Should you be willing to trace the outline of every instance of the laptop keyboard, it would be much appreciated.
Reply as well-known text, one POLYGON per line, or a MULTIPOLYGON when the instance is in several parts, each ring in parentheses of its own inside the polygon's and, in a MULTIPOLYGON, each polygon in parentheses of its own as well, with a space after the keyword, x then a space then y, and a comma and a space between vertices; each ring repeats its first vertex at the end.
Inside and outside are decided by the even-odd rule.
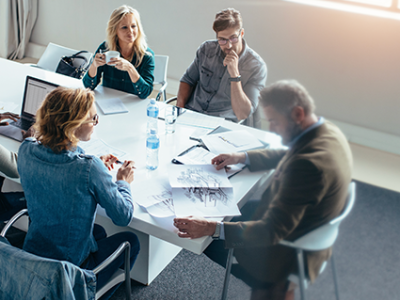
POLYGON ((31 122, 29 121, 27 121, 23 119, 19 119, 16 121, 11 123, 12 125, 20 128, 24 130, 26 130, 30 128, 31 124, 31 122))

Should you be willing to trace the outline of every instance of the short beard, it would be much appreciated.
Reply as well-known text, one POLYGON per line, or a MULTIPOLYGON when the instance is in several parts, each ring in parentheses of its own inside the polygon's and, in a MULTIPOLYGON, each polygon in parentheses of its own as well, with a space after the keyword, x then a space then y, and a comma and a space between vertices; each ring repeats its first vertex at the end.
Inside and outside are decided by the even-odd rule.
POLYGON ((282 139, 282 143, 283 145, 287 145, 302 132, 302 129, 300 124, 295 124, 297 123, 290 119, 286 132, 287 134, 287 140, 282 139))

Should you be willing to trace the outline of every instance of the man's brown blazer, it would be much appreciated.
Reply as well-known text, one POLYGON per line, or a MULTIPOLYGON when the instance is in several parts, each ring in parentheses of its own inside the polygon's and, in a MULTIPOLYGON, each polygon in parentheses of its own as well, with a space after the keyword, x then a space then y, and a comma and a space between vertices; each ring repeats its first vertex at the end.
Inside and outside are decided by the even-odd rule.
MULTIPOLYGON (((235 255, 239 264, 257 279, 268 282, 276 282, 284 280, 292 272, 297 270, 297 263, 294 249, 277 244, 283 239, 292 241, 333 219, 341 213, 344 207, 352 170, 352 156, 347 140, 338 128, 326 120, 322 125, 306 133, 288 150, 256 150, 248 152, 251 172, 267 169, 275 169, 274 177, 270 186, 265 192, 252 219, 245 222, 224 222, 225 236, 225 248, 235 248, 235 255)), ((329 258, 332 249, 328 249, 317 252, 307 252, 305 256, 311 280, 315 279, 323 262, 329 258)))

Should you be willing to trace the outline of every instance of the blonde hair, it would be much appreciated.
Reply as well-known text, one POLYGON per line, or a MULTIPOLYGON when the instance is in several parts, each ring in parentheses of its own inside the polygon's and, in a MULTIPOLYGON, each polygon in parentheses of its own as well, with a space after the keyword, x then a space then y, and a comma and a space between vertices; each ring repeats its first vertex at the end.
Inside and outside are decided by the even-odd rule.
POLYGON ((93 92, 88 89, 74 89, 62 87, 58 87, 48 94, 36 114, 36 121, 34 125, 37 140, 42 144, 57 153, 63 150, 68 150, 76 147, 79 141, 75 134, 76 129, 78 129, 87 118, 89 112, 95 100, 93 92))
POLYGON ((117 29, 119 24, 124 17, 128 14, 133 14, 135 19, 138 30, 138 34, 134 42, 131 56, 126 59, 131 61, 135 53, 137 57, 135 67, 138 67, 142 63, 143 58, 146 54, 147 48, 147 43, 145 39, 145 36, 141 22, 139 12, 135 9, 127 5, 123 5, 118 8, 113 11, 108 22, 106 31, 107 35, 107 44, 108 50, 117 51, 121 52, 121 50, 118 42, 117 29))

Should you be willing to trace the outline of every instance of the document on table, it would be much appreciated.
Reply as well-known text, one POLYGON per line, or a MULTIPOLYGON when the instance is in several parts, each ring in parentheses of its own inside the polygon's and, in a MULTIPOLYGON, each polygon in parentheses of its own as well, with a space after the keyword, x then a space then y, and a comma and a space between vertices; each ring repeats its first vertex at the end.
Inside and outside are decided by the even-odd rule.
POLYGON ((84 142, 80 141, 78 145, 88 154, 94 155, 99 157, 103 155, 110 154, 111 154, 119 158, 123 157, 126 153, 121 150, 118 149, 109 145, 102 140, 100 139, 93 138, 88 141, 84 142))
POLYGON ((142 207, 146 209, 149 214, 155 217, 167 217, 175 215, 171 188, 167 176, 161 176, 150 181, 150 180, 143 182, 139 185, 132 185, 132 194, 135 194, 134 201, 142 207))
POLYGON ((98 105, 101 110, 105 115, 110 114, 114 114, 125 113, 129 112, 125 105, 123 103, 121 99, 117 98, 113 98, 111 99, 104 99, 96 100, 97 105, 98 105))
MULTIPOLYGON (((217 156, 217 155, 206 150, 204 147, 197 145, 190 148, 182 154, 174 158, 174 161, 177 161, 183 164, 189 165, 200 164, 206 164, 210 165, 213 158, 217 156)), ((225 168, 226 173, 229 178, 236 174, 245 168, 245 164, 237 164, 235 165, 230 165, 225 168)))
POLYGON ((10 103, 6 102, 0 102, 0 113, 11 112, 13 112, 18 106, 18 105, 11 102, 10 103))
POLYGON ((186 110, 186 113, 182 115, 177 119, 176 123, 178 124, 191 126, 198 127, 213 129, 219 126, 223 123, 224 119, 219 117, 210 116, 198 113, 188 110, 186 110))
POLYGON ((200 141, 201 141, 201 137, 210 133, 211 131, 212 133, 212 129, 208 128, 204 128, 201 127, 197 128, 192 132, 192 133, 189 138, 193 140, 200 141))
POLYGON ((227 177, 226 173, 224 169, 217 171, 213 165, 171 165, 169 168, 169 179, 171 187, 175 213, 178 216, 183 216, 196 215, 206 217, 219 217, 240 215, 240 212, 234 200, 233 193, 233 188, 227 177))
POLYGON ((236 130, 234 131, 230 131, 214 134, 207 135, 202 137, 202 141, 208 149, 212 152, 216 154, 236 152, 241 152, 253 149, 262 148, 266 146, 266 145, 262 143, 256 138, 251 134, 245 130, 236 130))

